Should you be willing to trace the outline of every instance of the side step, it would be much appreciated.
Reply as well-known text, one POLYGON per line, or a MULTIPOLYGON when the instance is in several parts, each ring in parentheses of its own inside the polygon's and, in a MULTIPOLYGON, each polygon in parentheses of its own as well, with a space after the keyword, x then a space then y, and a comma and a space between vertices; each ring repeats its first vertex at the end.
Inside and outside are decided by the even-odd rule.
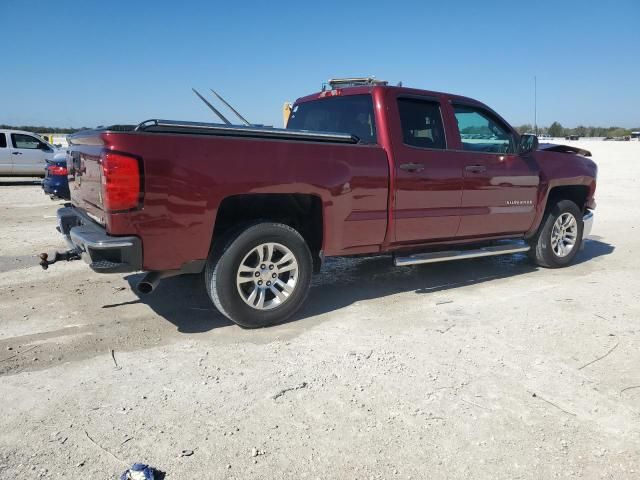
POLYGON ((394 262, 395 266, 403 266, 459 260, 474 258, 526 252, 530 250, 530 246, 521 242, 513 242, 497 245, 489 246, 476 249, 444 251, 421 253, 405 256, 394 256, 394 262))

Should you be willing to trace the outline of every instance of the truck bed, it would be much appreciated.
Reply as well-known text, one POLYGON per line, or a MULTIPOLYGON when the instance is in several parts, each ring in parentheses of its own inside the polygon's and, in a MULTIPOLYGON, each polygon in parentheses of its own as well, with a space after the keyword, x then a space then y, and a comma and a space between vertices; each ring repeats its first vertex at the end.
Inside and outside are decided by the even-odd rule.
POLYGON ((206 259, 211 244, 217 211, 224 199, 245 194, 297 194, 314 196, 322 203, 325 216, 323 250, 329 255, 378 252, 387 228, 389 169, 386 151, 378 145, 360 144, 353 135, 253 127, 232 127, 215 124, 153 120, 134 126, 119 126, 82 132, 72 136, 68 163, 72 165, 70 177, 71 202, 75 207, 80 208, 111 235, 137 236, 142 239, 146 270, 180 269, 187 260, 206 259), (140 158, 143 197, 142 208, 126 212, 104 212, 101 196, 101 155, 108 151, 125 153, 140 158))
POLYGON ((359 142, 355 135, 333 132, 320 132, 301 130, 284 129, 267 127, 227 125, 212 123, 152 119, 141 123, 133 130, 149 133, 164 133, 210 135, 250 138, 277 139, 281 140, 344 143, 354 144, 359 142))

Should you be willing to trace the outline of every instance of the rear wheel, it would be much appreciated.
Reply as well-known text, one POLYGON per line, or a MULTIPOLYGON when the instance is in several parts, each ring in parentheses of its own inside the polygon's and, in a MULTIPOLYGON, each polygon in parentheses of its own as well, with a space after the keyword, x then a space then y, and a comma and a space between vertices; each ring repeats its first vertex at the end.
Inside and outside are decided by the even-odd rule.
POLYGON ((212 252, 205 270, 206 287, 210 297, 216 307, 220 312, 239 325, 249 328, 262 327, 282 322, 295 313, 305 300, 308 293, 312 270, 312 257, 307 245, 303 238, 297 231, 286 225, 277 223, 260 223, 251 226, 227 238, 223 245, 212 252))
POLYGON ((583 223, 581 211, 575 203, 569 200, 561 200, 545 214, 537 235, 532 239, 531 244, 530 256, 535 263, 541 266, 549 268, 560 268, 570 264, 579 250, 582 242, 583 228, 583 223))

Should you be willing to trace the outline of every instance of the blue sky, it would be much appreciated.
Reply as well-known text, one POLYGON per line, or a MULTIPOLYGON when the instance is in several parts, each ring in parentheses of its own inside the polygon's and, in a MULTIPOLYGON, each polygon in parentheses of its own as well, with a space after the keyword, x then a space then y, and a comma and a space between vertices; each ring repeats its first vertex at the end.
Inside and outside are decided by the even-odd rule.
POLYGON ((182 1, 55 1, 2 0, 1 43, 5 48, 0 78, 0 123, 63 126, 92 126, 116 123, 135 123, 150 118, 214 121, 209 112, 191 92, 191 86, 203 91, 213 86, 251 121, 280 126, 282 102, 319 90, 321 83, 330 77, 368 75, 414 87, 458 93, 476 98, 492 106, 514 125, 533 122, 533 76, 538 78, 538 123, 545 126, 556 120, 569 127, 585 124, 640 126, 640 0, 597 2, 575 1, 531 2, 495 1, 320 2, 182 1))

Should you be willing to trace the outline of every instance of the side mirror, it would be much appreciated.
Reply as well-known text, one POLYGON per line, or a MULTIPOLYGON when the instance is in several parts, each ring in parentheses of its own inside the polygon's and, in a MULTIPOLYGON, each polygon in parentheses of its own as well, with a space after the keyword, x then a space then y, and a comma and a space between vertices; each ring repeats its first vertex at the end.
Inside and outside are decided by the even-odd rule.
POLYGON ((50 147, 45 143, 40 143, 39 147, 38 148, 46 152, 51 151, 50 147))
POLYGON ((537 136, 528 134, 523 134, 525 135, 521 135, 520 140, 518 147, 518 153, 523 154, 530 153, 538 149, 539 144, 537 136))

